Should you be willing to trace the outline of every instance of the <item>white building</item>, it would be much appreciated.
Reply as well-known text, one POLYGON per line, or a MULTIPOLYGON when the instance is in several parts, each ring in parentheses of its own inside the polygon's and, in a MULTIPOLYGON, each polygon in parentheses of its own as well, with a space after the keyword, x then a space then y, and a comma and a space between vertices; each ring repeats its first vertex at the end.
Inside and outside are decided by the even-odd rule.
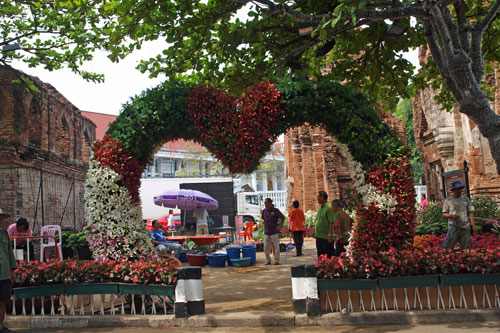
MULTIPOLYGON (((229 171, 219 162, 202 146, 194 142, 182 140, 175 140, 164 144, 156 154, 152 163, 147 166, 142 176, 144 178, 167 178, 190 177, 232 177, 235 188, 235 192, 244 191, 257 191, 261 192, 274 191, 285 191, 283 143, 279 142, 273 145, 272 151, 267 154, 263 159, 261 165, 258 170, 249 175, 230 175, 229 171)), ((102 139, 109 126, 117 117, 113 115, 83 111, 82 114, 91 120, 96 124, 96 139, 102 139)))

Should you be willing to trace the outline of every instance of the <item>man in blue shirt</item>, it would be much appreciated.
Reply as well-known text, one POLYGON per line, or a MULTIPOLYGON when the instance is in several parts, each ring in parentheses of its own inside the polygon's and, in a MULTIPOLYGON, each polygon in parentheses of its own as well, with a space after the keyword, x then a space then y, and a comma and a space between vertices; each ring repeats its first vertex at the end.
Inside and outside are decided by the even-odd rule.
POLYGON ((180 251, 182 246, 176 242, 167 241, 165 237, 166 235, 164 230, 161 230, 160 231, 160 227, 163 229, 160 223, 155 219, 152 223, 153 230, 150 231, 150 235, 152 242, 155 247, 156 251, 174 251, 175 258, 179 259, 180 255, 180 251))

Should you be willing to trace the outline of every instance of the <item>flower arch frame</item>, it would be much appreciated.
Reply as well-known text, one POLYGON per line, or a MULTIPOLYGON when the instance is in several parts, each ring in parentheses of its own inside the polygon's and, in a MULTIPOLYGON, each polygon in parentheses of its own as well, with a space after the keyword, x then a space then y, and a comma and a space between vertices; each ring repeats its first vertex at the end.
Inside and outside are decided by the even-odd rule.
MULTIPOLYGON (((95 259, 133 260, 151 258, 153 251, 146 230, 143 226, 139 196, 140 176, 145 167, 163 143, 177 139, 194 140, 207 148, 233 173, 250 173, 258 167, 260 161, 277 137, 288 129, 307 123, 314 126, 321 126, 341 144, 342 151, 358 164, 356 172, 384 164, 389 157, 402 157, 405 152, 404 145, 381 119, 363 96, 353 88, 322 78, 312 80, 305 78, 282 78, 274 83, 262 82, 254 85, 239 97, 234 97, 217 88, 178 80, 168 81, 137 96, 125 105, 121 113, 110 126, 104 139, 94 144, 86 182, 85 203, 87 228, 87 238, 95 259)), ((385 195, 374 196, 390 202, 385 195)))

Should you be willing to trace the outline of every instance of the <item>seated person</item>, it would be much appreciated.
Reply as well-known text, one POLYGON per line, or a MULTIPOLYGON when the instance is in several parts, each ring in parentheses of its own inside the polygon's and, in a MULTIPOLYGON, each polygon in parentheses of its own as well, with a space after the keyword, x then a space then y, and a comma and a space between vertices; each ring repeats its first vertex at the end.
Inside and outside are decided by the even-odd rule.
POLYGON ((152 223, 153 230, 150 231, 150 235, 152 242, 155 247, 156 251, 174 251, 174 257, 179 259, 182 245, 176 242, 167 241, 165 238, 166 233, 161 225, 158 220, 154 220, 152 223), (164 230, 160 230, 160 228, 163 229, 164 230))
MULTIPOLYGON (((17 219, 16 223, 11 224, 7 229, 7 234, 8 232, 9 237, 24 236, 32 236, 32 231, 26 218, 21 217, 17 219)), ((17 249, 22 249, 27 250, 27 239, 16 239, 15 244, 17 249)), ((34 245, 32 241, 30 241, 29 252, 29 261, 35 260, 34 253, 34 245)), ((11 239, 12 245, 14 249, 14 239, 11 239)))

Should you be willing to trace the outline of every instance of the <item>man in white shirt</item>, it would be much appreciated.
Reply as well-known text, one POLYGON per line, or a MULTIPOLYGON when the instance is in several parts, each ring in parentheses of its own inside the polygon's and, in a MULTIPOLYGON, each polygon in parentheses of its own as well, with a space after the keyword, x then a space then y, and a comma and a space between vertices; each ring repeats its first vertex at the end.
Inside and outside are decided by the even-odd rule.
POLYGON ((462 191, 464 188, 463 184, 459 181, 452 182, 452 189, 453 195, 446 198, 443 204, 443 217, 448 218, 449 220, 449 230, 443 246, 445 248, 453 248, 458 241, 461 248, 467 250, 470 246, 470 227, 472 224, 473 231, 476 235, 477 231, 473 214, 474 209, 470 200, 470 199, 462 195, 462 191))
POLYGON ((196 224, 196 234, 199 235, 205 235, 209 234, 208 223, 208 214, 207 209, 204 208, 198 203, 193 211, 194 220, 196 224))

